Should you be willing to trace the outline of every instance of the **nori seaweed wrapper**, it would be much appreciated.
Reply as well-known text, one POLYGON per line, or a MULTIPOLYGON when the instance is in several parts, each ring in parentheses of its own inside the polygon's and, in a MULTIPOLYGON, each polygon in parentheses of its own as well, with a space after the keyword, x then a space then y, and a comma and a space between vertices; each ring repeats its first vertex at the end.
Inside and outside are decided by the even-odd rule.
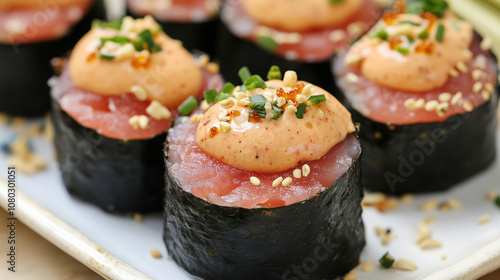
POLYGON ((283 70, 293 70, 300 74, 299 79, 307 81, 324 89, 330 91, 333 87, 330 64, 329 60, 322 62, 306 62, 291 60, 273 54, 261 48, 254 42, 240 38, 233 34, 225 25, 221 24, 218 34, 215 55, 220 61, 220 72, 228 81, 236 81, 240 80, 238 72, 241 67, 246 66, 254 72, 263 75, 267 74, 270 65, 277 65, 283 70))
MULTIPOLYGON (((213 204, 184 191, 176 178, 166 171, 166 183, 164 222, 164 239, 170 256, 182 267, 192 274, 207 279, 334 279, 346 273, 357 265, 361 251, 365 245, 364 228, 362 220, 360 204, 363 194, 360 184, 360 156, 347 171, 329 188, 308 200, 282 207, 248 209, 233 207, 224 207, 213 204)), ((165 155, 168 160, 168 143, 165 148, 165 155)))
POLYGON ((165 171, 163 161, 162 150, 166 132, 149 139, 141 140, 121 140, 113 139, 100 135, 94 130, 81 126, 62 109, 57 101, 52 100, 52 118, 55 129, 55 145, 58 161, 64 184, 70 193, 76 197, 96 205, 106 211, 113 212, 147 212, 161 210, 163 198, 164 180, 163 176, 165 171))
POLYGON ((345 103, 352 114, 353 120, 360 123, 359 137, 363 151, 361 185, 368 190, 396 194, 443 191, 485 169, 494 161, 496 154, 496 133, 498 125, 497 114, 499 89, 497 85, 491 99, 470 112, 449 117, 444 122, 420 123, 405 125, 394 125, 377 122, 364 116, 345 103))
POLYGON ((104 6, 102 0, 98 0, 92 7, 81 21, 72 27, 68 34, 63 37, 56 40, 24 44, 0 44, 0 112, 15 116, 35 117, 42 116, 50 111, 50 89, 47 83, 53 72, 50 62, 53 57, 60 56, 71 50, 78 41, 90 29, 93 18, 105 18, 104 6))

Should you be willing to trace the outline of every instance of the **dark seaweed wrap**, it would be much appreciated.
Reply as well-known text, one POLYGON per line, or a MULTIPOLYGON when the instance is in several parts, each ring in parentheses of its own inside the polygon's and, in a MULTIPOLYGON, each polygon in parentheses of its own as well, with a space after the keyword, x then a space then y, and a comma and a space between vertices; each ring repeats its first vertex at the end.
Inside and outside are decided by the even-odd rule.
POLYGON ((333 82, 331 78, 331 71, 329 59, 323 62, 305 62, 285 59, 259 47, 255 42, 249 41, 235 36, 225 25, 221 24, 216 42, 215 57, 220 60, 220 73, 229 81, 239 81, 238 72, 242 66, 247 66, 254 73, 263 74, 267 74, 269 70, 269 65, 276 65, 285 70, 293 70, 300 74, 299 78, 329 91, 333 88, 333 82))
POLYGON ((161 210, 163 198, 164 180, 164 171, 163 157, 161 152, 166 133, 160 134, 150 139, 142 140, 131 140, 127 141, 108 138, 99 134, 95 130, 84 127, 79 124, 65 112, 61 108, 57 101, 53 100, 52 118, 55 129, 55 144, 58 161, 64 185, 72 195, 96 205, 106 211, 113 212, 147 212, 161 210))
MULTIPOLYGON (((221 23, 217 16, 212 19, 202 22, 168 22, 157 20, 162 27, 165 33, 170 37, 181 41, 184 48, 190 51, 198 50, 213 56, 214 52, 218 28, 221 23)), ((127 15, 137 18, 138 16, 128 9, 127 10, 127 15)))
POLYGON ((103 2, 98 0, 84 18, 72 28, 66 36, 52 41, 23 44, 0 44, 0 112, 10 114, 8 115, 31 117, 42 116, 50 110, 50 90, 47 82, 53 74, 53 70, 51 66, 50 62, 53 57, 61 56, 73 48, 80 38, 90 29, 93 18, 104 18, 105 14, 103 2))
MULTIPOLYGON (((164 220, 164 238, 170 256, 182 267, 192 274, 208 280, 213 279, 334 279, 346 273, 357 265, 361 251, 365 245, 364 228, 362 220, 360 203, 363 195, 359 179, 360 165, 359 156, 351 166, 332 186, 316 196, 304 201, 283 207, 271 208, 246 209, 234 207, 223 207, 210 203, 184 191, 167 169, 164 220)), ((168 157, 168 145, 164 156, 168 157)))

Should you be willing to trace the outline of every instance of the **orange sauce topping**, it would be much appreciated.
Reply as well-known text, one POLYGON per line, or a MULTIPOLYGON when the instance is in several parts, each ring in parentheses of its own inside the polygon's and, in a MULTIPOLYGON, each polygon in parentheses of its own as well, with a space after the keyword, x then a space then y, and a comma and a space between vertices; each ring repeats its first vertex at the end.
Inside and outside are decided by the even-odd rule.
POLYGON ((252 123, 257 123, 262 122, 262 121, 257 110, 253 110, 249 115, 249 119, 248 121, 252 123))
POLYGON ((89 63, 95 60, 96 60, 97 56, 97 54, 95 53, 90 54, 87 58, 87 62, 89 62, 89 63))
MULTIPOLYGON (((296 99, 297 95, 302 93, 303 88, 305 87, 304 83, 297 83, 295 88, 294 88, 288 92, 285 92, 283 88, 278 88, 276 92, 276 94, 278 97, 282 97, 286 99, 287 100, 292 101, 292 104, 296 107, 298 107, 299 103, 296 99)), ((287 105, 289 103, 285 103, 282 107, 287 105)))
POLYGON ((218 128, 214 127, 211 127, 209 131, 209 137, 212 138, 217 135, 219 131, 218 128))
POLYGON ((139 56, 135 57, 131 63, 132 66, 137 69, 148 69, 151 67, 152 61, 150 56, 148 55, 140 54, 139 56))
POLYGON ((397 15, 404 13, 405 13, 406 7, 406 3, 403 1, 399 1, 394 4, 394 10, 392 11, 386 10, 383 15, 382 18, 382 19, 386 25, 392 25, 394 21, 397 17, 397 15))

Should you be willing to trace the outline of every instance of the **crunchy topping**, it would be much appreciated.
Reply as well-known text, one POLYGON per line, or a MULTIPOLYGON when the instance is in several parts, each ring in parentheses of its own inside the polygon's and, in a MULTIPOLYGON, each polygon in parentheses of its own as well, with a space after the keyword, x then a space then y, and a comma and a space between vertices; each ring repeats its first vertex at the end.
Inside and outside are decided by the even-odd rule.
POLYGON ((151 256, 156 259, 162 258, 162 254, 157 250, 155 249, 151 249, 150 252, 151 256))
POLYGON ((146 108, 146 112, 152 117, 157 120, 168 119, 170 119, 172 115, 168 108, 164 106, 159 102, 155 100, 151 102, 151 104, 146 108))
POLYGON ((295 169, 293 172, 293 177, 297 179, 301 178, 302 177, 301 170, 302 169, 295 169))
POLYGON ((439 203, 436 199, 430 199, 421 204, 421 210, 424 211, 428 211, 435 210, 437 207, 439 203))
POLYGON ((416 270, 417 266, 415 262, 409 260, 403 259, 397 259, 392 266, 392 268, 400 270, 411 271, 412 271, 416 270))
POLYGON ((400 200, 401 202, 407 204, 405 203, 409 203, 413 201, 414 197, 414 195, 410 194, 406 194, 402 196, 401 196, 400 200))
POLYGON ((456 66, 459 71, 463 73, 467 73, 468 72, 468 68, 464 62, 461 61, 457 63, 456 66))
POLYGON ((302 167, 302 175, 305 177, 307 177, 310 173, 311 170, 309 165, 308 164, 304 164, 302 167))
POLYGON ((297 75, 295 71, 292 71, 290 70, 285 72, 283 81, 285 86, 288 87, 294 88, 297 84, 297 75))
POLYGON ((396 236, 391 229, 383 229, 383 228, 379 226, 375 226, 375 231, 380 240, 383 245, 387 245, 390 241, 396 238, 396 236))
POLYGON ((369 272, 373 270, 374 268, 374 264, 372 262, 368 261, 361 264, 363 265, 360 266, 360 270, 362 270, 364 272, 369 272))
POLYGON ((131 93, 133 93, 136 97, 137 99, 142 101, 147 99, 147 93, 145 89, 141 86, 139 85, 135 85, 130 88, 131 93))
POLYGON ((190 118, 191 123, 197 123, 202 119, 203 115, 204 114, 193 114, 190 118))
POLYGON ((421 241, 418 244, 420 248, 425 250, 428 249, 438 248, 442 246, 442 244, 439 240, 433 239, 425 239, 421 241))
POLYGON ((345 77, 347 81, 351 83, 355 83, 359 81, 359 77, 355 74, 351 72, 347 73, 345 77))
POLYGON ((275 179, 272 184, 273 187, 277 187, 282 183, 283 179, 283 177, 279 177, 275 179))
POLYGON ((472 102, 468 101, 467 101, 463 103, 463 107, 465 111, 470 112, 472 111, 474 107, 473 106, 472 102))
POLYGON ((149 121, 148 117, 144 115, 133 115, 129 120, 129 125, 133 127, 135 129, 139 129, 139 128, 143 129, 147 129, 149 121))
POLYGON ((142 222, 143 220, 143 216, 139 213, 134 213, 133 216, 134 221, 138 222, 142 222))
POLYGON ((452 77, 457 77, 459 76, 459 72, 455 69, 453 68, 449 70, 448 74, 452 77))
POLYGON ((494 201, 497 196, 497 191, 493 190, 489 190, 486 195, 487 200, 490 201, 494 201))
POLYGON ((344 277, 343 280, 353 280, 357 279, 358 276, 356 271, 354 270, 349 271, 344 277))
POLYGON ((482 216, 478 219, 478 223, 483 224, 484 224, 490 221, 491 218, 490 215, 486 214, 482 216))
POLYGON ((250 176, 250 182, 255 186, 259 186, 260 184, 260 180, 256 177, 252 176, 251 178, 250 176))
POLYGON ((287 187, 288 186, 292 183, 293 179, 291 177, 287 177, 281 182, 283 183, 281 183, 283 187, 287 187))

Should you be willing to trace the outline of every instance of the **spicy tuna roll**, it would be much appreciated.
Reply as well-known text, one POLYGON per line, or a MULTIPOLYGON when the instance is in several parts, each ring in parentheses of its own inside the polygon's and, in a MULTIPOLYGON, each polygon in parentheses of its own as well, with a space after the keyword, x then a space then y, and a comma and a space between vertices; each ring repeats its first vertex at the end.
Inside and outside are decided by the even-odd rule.
POLYGON ((303 78, 324 88, 330 90, 332 86, 329 64, 330 57, 340 49, 348 47, 352 40, 364 33, 379 17, 380 9, 373 0, 342 0, 338 1, 320 0, 297 0, 291 2, 287 0, 230 0, 225 2, 221 10, 221 18, 225 26, 220 29, 216 56, 221 59, 221 67, 223 75, 229 80, 237 80, 236 73, 241 66, 245 65, 254 70, 263 73, 267 70, 268 65, 274 64, 284 69, 292 69, 300 73, 303 78))
POLYGON ((217 91, 205 92, 206 101, 213 105, 204 113, 178 118, 169 132, 165 150, 167 171, 166 180, 164 237, 170 256, 191 274, 207 279, 294 279, 301 276, 310 279, 331 279, 343 275, 358 264, 359 256, 365 242, 360 203, 362 195, 359 178, 360 145, 354 133, 356 129, 347 110, 328 92, 308 82, 298 81, 295 72, 287 71, 283 80, 279 71, 274 66, 266 83, 257 75, 251 76, 248 71, 240 71, 244 84, 236 87, 228 83, 217 96, 217 91))
POLYGON ((447 7, 446 1, 430 1, 413 2, 407 7, 400 1, 392 11, 387 11, 375 27, 365 36, 352 46, 347 54, 336 58, 334 65, 338 85, 352 111, 354 120, 361 123, 360 137, 364 152, 362 181, 365 188, 376 191, 391 192, 397 194, 444 190, 486 168, 495 159, 498 97, 496 60, 489 50, 480 49, 481 38, 473 31, 471 24, 457 18, 447 7))
POLYGON ((161 210, 164 183, 163 144, 171 120, 179 114, 189 114, 197 105, 196 97, 201 97, 206 88, 220 87, 222 82, 219 74, 212 74, 198 66, 194 57, 177 42, 166 35, 152 17, 134 20, 128 16, 121 21, 110 23, 97 21, 90 32, 79 41, 52 89, 56 150, 63 181, 69 192, 106 210, 119 212, 161 210))
POLYGON ((128 14, 135 17, 138 16, 152 15, 162 25, 164 29, 171 37, 182 41, 186 49, 191 50, 199 50, 212 55, 219 21, 218 16, 219 8, 222 0, 127 0, 127 4, 128 14))
POLYGON ((12 115, 33 117, 43 115, 49 111, 50 105, 49 87, 47 81, 53 72, 49 62, 53 57, 63 55, 72 48, 77 41, 88 31, 94 18, 101 18, 105 17, 102 1, 84 0, 50 1, 26 0, 1 0, 0 6, 0 112, 12 115))

